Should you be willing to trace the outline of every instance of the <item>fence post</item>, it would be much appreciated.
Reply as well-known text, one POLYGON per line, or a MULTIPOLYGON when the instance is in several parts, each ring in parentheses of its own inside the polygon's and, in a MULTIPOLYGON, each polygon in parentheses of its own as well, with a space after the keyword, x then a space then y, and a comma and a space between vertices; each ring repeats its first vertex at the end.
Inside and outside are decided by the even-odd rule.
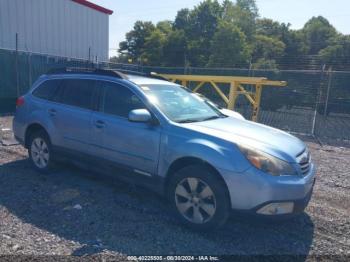
POLYGON ((317 110, 320 102, 322 90, 322 86, 326 65, 324 64, 322 68, 320 80, 320 83, 319 88, 317 94, 318 92, 316 99, 314 114, 313 118, 311 134, 314 138, 315 136, 316 121, 317 115, 317 110))
POLYGON ((332 67, 330 67, 328 71, 328 75, 329 79, 327 89, 326 99, 325 103, 324 114, 325 118, 327 116, 328 106, 329 100, 330 90, 332 83, 332 67))
POLYGON ((28 80, 29 78, 29 84, 28 88, 30 88, 32 85, 32 72, 31 57, 31 53, 29 53, 28 58, 28 71, 29 75, 28 80))
POLYGON ((91 56, 91 47, 89 47, 88 52, 88 60, 90 64, 91 56))
POLYGON ((18 66, 19 68, 18 61, 18 33, 16 33, 16 48, 15 55, 16 53, 15 58, 15 66, 16 82, 16 89, 17 97, 21 96, 20 95, 19 84, 19 70, 18 66))

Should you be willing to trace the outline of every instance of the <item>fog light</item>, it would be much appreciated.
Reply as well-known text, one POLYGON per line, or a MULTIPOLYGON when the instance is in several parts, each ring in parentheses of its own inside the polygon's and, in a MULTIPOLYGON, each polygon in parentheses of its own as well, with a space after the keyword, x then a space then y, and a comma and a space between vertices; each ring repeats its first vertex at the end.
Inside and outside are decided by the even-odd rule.
POLYGON ((257 211, 257 214, 268 215, 276 215, 289 214, 293 212, 294 207, 294 203, 292 202, 285 202, 283 203, 272 203, 267 205, 263 207, 257 211))

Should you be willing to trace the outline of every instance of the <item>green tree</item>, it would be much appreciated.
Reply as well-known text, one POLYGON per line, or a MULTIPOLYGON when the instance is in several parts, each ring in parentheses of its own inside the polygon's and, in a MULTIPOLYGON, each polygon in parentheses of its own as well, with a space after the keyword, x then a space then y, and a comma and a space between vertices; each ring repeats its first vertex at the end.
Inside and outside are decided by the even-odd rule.
POLYGON ((284 51, 286 47, 286 45, 281 41, 276 38, 270 37, 263 35, 256 35, 255 38, 255 43, 254 47, 253 60, 256 60, 261 58, 268 59, 275 59, 284 55, 284 51))
POLYGON ((208 63, 210 55, 210 47, 211 41, 216 31, 222 11, 221 7, 217 0, 205 0, 197 6, 190 12, 189 21, 189 26, 185 30, 188 41, 188 58, 192 66, 204 66, 208 63))
POLYGON ((186 8, 187 9, 182 9, 177 12, 177 15, 174 22, 174 28, 179 30, 183 30, 187 31, 189 26, 190 16, 190 10, 186 8))
POLYGON ((305 25, 302 31, 304 35, 306 43, 308 47, 308 53, 311 55, 317 55, 319 51, 327 47, 330 39, 334 38, 337 34, 336 30, 329 22, 326 18, 320 16, 318 17, 314 17, 309 20, 305 25))
POLYGON ((249 4, 244 4, 243 0, 235 5, 232 1, 226 0, 223 3, 223 8, 222 19, 237 26, 245 34, 248 39, 248 41, 252 41, 255 33, 256 27, 256 19, 258 15, 254 8, 248 8, 249 4))
MULTIPOLYGON (((288 66, 292 67, 302 59, 302 56, 306 55, 308 50, 307 44, 306 44, 303 33, 299 29, 298 31, 290 29, 290 24, 280 23, 266 18, 256 20, 256 34, 259 35, 267 36, 271 38, 277 39, 285 44, 285 48, 283 54, 279 53, 279 58, 276 57, 274 62, 278 64, 288 64, 288 66)), ((266 63, 271 65, 271 60, 266 63)), ((262 64, 262 59, 258 64, 262 64)))
POLYGON ((163 64, 166 66, 186 66, 186 62, 187 42, 184 30, 173 30, 167 37, 167 38, 164 44, 163 52, 164 61, 163 59, 163 64))
POLYGON ((152 22, 147 22, 137 21, 134 26, 133 30, 132 30, 126 34, 126 41, 121 42, 119 46, 119 52, 123 54, 127 54, 130 58, 136 61, 140 59, 141 55, 144 53, 146 38, 150 37, 152 33, 155 29, 155 27, 152 22))
POLYGON ((127 61, 131 58, 134 62, 139 61, 152 65, 181 66, 187 65, 196 66, 231 66, 246 65, 247 61, 253 63, 254 68, 274 69, 279 68, 300 66, 300 61, 305 65, 319 63, 319 56, 323 62, 327 63, 347 65, 349 56, 349 36, 340 35, 328 20, 321 16, 310 19, 301 30, 290 30, 290 24, 281 23, 265 18, 259 18, 259 13, 255 0, 224 0, 221 5, 218 0, 204 0, 192 9, 183 9, 179 10, 174 21, 160 21, 156 26, 149 22, 137 21, 131 31, 126 34, 126 40, 120 43, 120 56, 112 61, 127 61))
POLYGON ((297 30, 288 30, 288 31, 284 36, 283 41, 286 45, 286 49, 285 50, 286 56, 292 57, 296 57, 306 55, 308 51, 309 48, 307 44, 304 40, 304 37, 302 32, 297 30))
POLYGON ((329 41, 331 43, 326 48, 322 49, 319 53, 323 62, 327 64, 335 65, 339 66, 348 67, 350 55, 350 35, 345 35, 347 36, 339 36, 334 38, 329 41))
POLYGON ((290 24, 280 23, 271 19, 265 18, 261 19, 257 19, 256 22, 256 33, 259 35, 264 35, 277 38, 282 41, 285 37, 286 33, 287 35, 290 30, 290 28, 289 30, 290 24))
POLYGON ((250 55, 250 50, 248 47, 244 33, 236 26, 230 23, 226 22, 221 22, 213 38, 211 45, 211 54, 208 66, 221 67, 234 67, 238 66, 247 65, 250 55))
POLYGON ((278 65, 275 59, 269 59, 261 58, 256 61, 256 62, 252 64, 252 68, 255 69, 272 70, 276 70, 278 69, 278 65))
POLYGON ((173 25, 172 21, 166 20, 158 22, 156 26, 157 28, 158 29, 165 34, 170 34, 173 29, 173 25))
POLYGON ((161 65, 163 61, 163 47, 166 40, 166 34, 159 29, 157 27, 145 40, 144 51, 142 54, 141 58, 144 64, 146 64, 154 66, 161 65))
POLYGON ((255 20, 259 15, 258 10, 258 8, 255 0, 237 0, 237 6, 243 10, 246 11, 252 15, 255 20))
POLYGON ((189 22, 191 26, 191 30, 190 34, 195 37, 201 37, 207 40, 211 38, 214 34, 217 28, 218 23, 221 16, 221 7, 217 0, 206 0, 202 2, 191 11, 189 19, 189 22))

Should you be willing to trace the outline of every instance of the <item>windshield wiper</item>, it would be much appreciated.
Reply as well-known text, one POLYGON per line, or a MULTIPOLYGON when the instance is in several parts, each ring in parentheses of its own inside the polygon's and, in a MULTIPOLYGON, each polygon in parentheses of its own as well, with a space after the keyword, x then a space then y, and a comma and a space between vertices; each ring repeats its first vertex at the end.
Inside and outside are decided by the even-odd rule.
POLYGON ((224 116, 214 116, 203 119, 200 120, 202 121, 206 121, 213 120, 217 119, 224 118, 227 116, 222 115, 224 116))
POLYGON ((202 120, 198 119, 185 119, 183 120, 177 121, 177 123, 190 123, 199 122, 202 120))
POLYGON ((224 116, 213 116, 205 118, 197 119, 186 119, 178 121, 176 122, 179 123, 188 123, 201 122, 206 121, 213 120, 226 117, 227 116, 222 115, 224 116))

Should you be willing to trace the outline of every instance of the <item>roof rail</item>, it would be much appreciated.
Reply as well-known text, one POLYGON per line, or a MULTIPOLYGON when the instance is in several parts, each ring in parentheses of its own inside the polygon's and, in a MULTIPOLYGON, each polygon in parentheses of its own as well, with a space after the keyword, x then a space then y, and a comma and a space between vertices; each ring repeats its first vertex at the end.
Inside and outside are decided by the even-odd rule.
POLYGON ((160 75, 155 72, 145 73, 137 71, 123 69, 119 69, 116 71, 126 74, 140 76, 151 78, 167 81, 170 81, 167 78, 160 75))
POLYGON ((117 69, 115 70, 124 74, 134 75, 137 76, 142 76, 147 77, 147 74, 142 72, 130 70, 124 69, 117 69))
POLYGON ((114 77, 122 79, 127 79, 127 76, 121 72, 113 70, 107 69, 86 68, 74 67, 66 67, 64 68, 56 68, 49 70, 46 74, 50 75, 55 74, 94 74, 106 76, 114 77))
POLYGON ((171 81, 169 79, 163 76, 158 74, 158 73, 155 72, 151 72, 150 75, 150 77, 157 79, 167 81, 171 81))
POLYGON ((71 67, 65 67, 61 68, 55 68, 51 69, 46 73, 47 75, 60 74, 94 74, 106 76, 114 77, 122 79, 128 79, 127 74, 152 78, 166 81, 170 81, 167 78, 154 72, 148 73, 144 73, 142 72, 123 69, 101 69, 91 68, 71 67))

